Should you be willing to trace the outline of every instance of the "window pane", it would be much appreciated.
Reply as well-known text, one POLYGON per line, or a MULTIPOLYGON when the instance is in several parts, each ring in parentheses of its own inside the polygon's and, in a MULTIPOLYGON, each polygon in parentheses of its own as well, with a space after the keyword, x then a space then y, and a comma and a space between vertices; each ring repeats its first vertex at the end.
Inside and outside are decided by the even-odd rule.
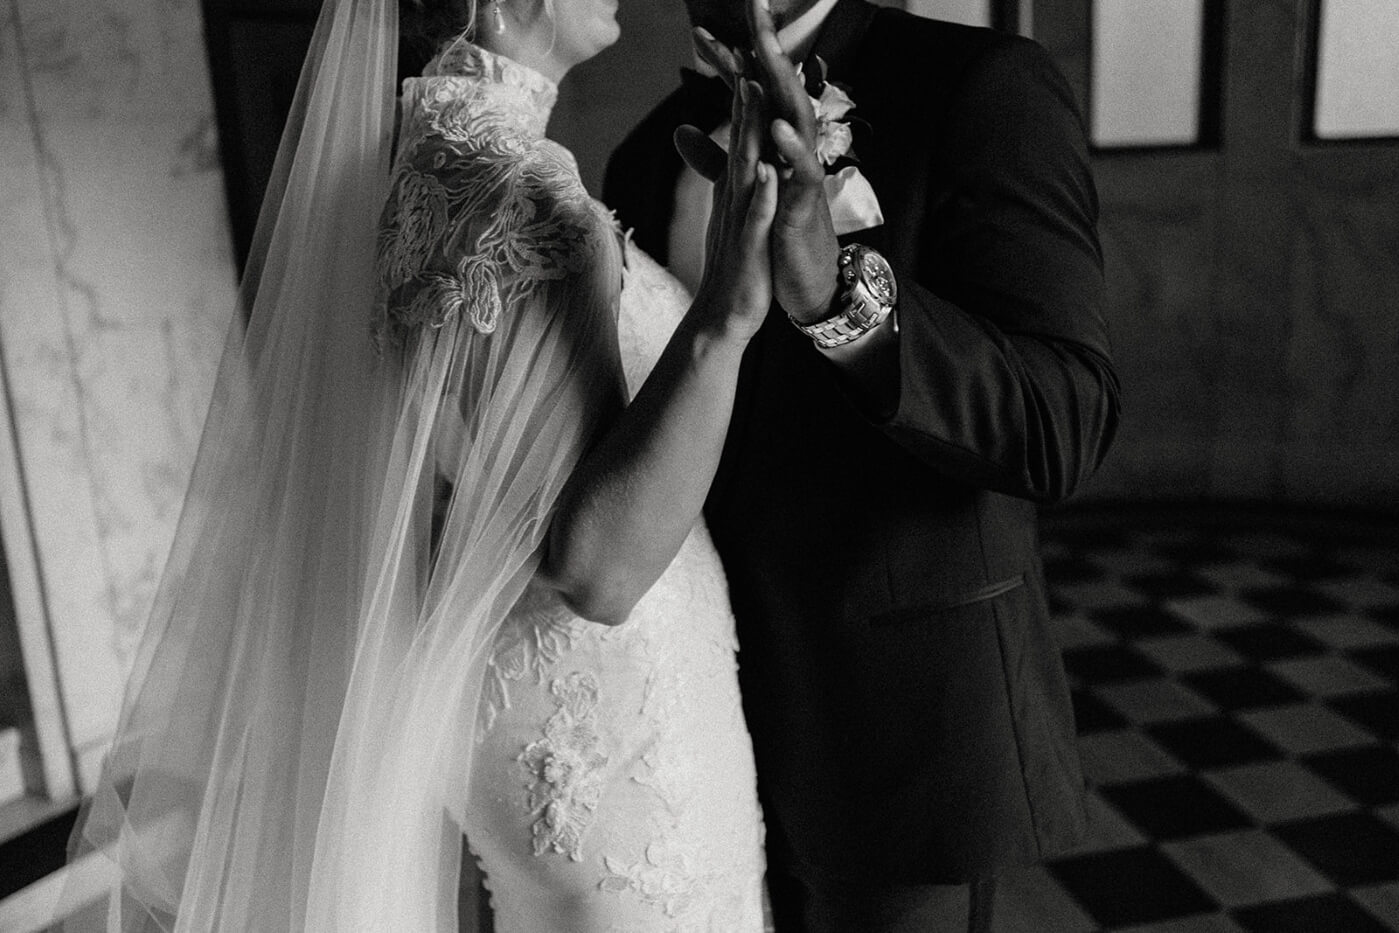
POLYGON ((1204 0, 1098 0, 1093 4, 1092 35, 1091 136, 1096 147, 1113 147, 1164 145, 1190 145, 1199 141, 1204 0))
POLYGON ((1387 136, 1399 136, 1399 3, 1394 0, 1321 0, 1319 24, 1316 105, 1313 124, 1317 136, 1326 139, 1387 136))
POLYGON ((992 25, 991 0, 905 0, 902 6, 909 11, 922 16, 977 26, 988 26, 992 25))

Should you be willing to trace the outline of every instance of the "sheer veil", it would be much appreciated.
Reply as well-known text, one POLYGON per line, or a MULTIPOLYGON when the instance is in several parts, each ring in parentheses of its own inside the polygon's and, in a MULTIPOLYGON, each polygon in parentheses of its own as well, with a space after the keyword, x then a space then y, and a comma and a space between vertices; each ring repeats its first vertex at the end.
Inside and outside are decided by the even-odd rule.
MULTIPOLYGON (((251 316, 230 330, 184 511, 138 654, 101 784, 81 815, 69 854, 113 860, 118 879, 109 902, 86 906, 69 890, 65 930, 455 930, 460 816, 489 641, 534 574, 550 515, 569 473, 618 395, 614 309, 620 277, 620 253, 600 218, 581 216, 567 270, 521 269, 497 243, 484 287, 505 302, 492 330, 458 316, 433 322, 382 350, 370 340, 370 322, 383 308, 376 268, 376 237, 390 187, 398 0, 326 0, 260 218, 241 297, 251 316)), ((510 170, 490 176, 496 189, 519 192, 510 170)))

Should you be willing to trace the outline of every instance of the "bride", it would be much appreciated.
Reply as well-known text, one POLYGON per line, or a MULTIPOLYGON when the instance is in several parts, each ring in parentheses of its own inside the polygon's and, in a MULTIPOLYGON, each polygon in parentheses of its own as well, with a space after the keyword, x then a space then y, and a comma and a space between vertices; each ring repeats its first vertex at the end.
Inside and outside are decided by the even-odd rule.
POLYGON ((542 136, 560 76, 616 39, 615 0, 495 0, 452 20, 459 0, 415 0, 414 10, 452 21, 423 76, 406 81, 394 126, 398 0, 327 0, 303 75, 242 287, 250 323, 230 333, 188 498, 101 782, 74 835, 74 857, 97 851, 116 862, 118 881, 106 906, 73 911, 67 927, 118 930, 454 930, 463 832, 484 871, 500 933, 761 929, 762 828, 736 682, 735 641, 721 566, 698 517, 727 427, 738 359, 771 303, 766 240, 776 201, 774 172, 760 161, 758 92, 736 93, 729 174, 717 186, 706 273, 693 298, 618 233, 608 212, 585 194, 570 154, 542 136))

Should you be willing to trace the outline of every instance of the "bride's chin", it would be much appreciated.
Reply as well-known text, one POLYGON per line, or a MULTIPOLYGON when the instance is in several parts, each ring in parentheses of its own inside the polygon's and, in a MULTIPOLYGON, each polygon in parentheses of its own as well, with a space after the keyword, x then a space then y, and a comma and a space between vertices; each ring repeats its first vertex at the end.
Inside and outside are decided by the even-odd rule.
POLYGON ((614 45, 619 39, 621 35, 621 28, 615 17, 615 9, 613 16, 599 26, 597 37, 597 49, 593 54, 595 55, 614 45))
POLYGON ((595 57, 616 43, 620 37, 621 31, 614 19, 606 26, 596 30, 583 54, 579 56, 576 65, 595 57))

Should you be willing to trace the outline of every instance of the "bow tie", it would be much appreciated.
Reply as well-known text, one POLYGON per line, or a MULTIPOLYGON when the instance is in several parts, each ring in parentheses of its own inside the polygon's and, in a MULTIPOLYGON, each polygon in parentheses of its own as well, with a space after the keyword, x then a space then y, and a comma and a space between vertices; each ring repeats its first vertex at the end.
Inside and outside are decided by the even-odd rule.
POLYGON ((706 132, 710 132, 727 121, 731 110, 732 94, 721 77, 705 75, 683 66, 680 70, 681 86, 678 96, 684 108, 684 119, 706 132))

